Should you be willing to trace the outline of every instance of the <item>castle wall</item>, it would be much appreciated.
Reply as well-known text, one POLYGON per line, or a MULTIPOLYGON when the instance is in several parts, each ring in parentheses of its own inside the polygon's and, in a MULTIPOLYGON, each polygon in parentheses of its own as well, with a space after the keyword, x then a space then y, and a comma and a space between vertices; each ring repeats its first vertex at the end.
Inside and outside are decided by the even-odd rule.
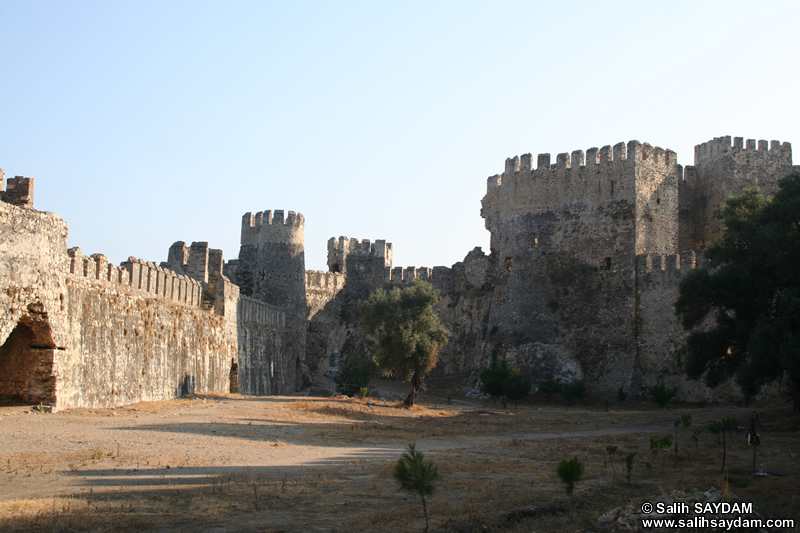
POLYGON ((702 254, 698 255, 692 250, 679 255, 644 254, 637 257, 636 267, 637 275, 636 336, 637 347, 636 369, 629 391, 646 395, 649 388, 660 382, 678 389, 677 399, 681 401, 738 401, 741 397, 741 392, 737 385, 731 380, 714 389, 707 387, 702 380, 689 380, 682 371, 682 354, 688 333, 682 326, 675 312, 674 305, 678 298, 680 281, 691 271, 703 265, 704 259, 702 254))
POLYGON ((51 404, 57 409, 77 407, 107 407, 142 401, 166 399, 193 393, 227 392, 233 388, 247 394, 280 394, 294 389, 303 354, 302 339, 305 328, 291 328, 285 310, 257 300, 240 297, 239 288, 223 276, 222 251, 210 249, 206 242, 171 247, 169 261, 178 271, 131 257, 117 267, 101 254, 86 256, 77 248, 66 250, 67 226, 58 216, 31 208, 33 180, 17 178, 9 181, 9 191, 2 191, 3 198, 16 203, 0 202, 0 376, 0 400, 51 404))
POLYGON ((77 247, 66 251, 67 226, 58 216, 33 210, 34 180, 17 176, 0 187, 0 398, 52 403, 58 407, 107 406, 198 392, 238 390, 246 394, 281 394, 309 384, 304 379, 337 349, 345 356, 370 350, 358 326, 358 304, 378 288, 406 287, 418 279, 431 282, 443 295, 436 311, 453 336, 441 353, 438 372, 456 373, 482 369, 493 346, 501 348, 510 363, 539 378, 586 379, 592 394, 614 394, 619 386, 638 394, 659 380, 680 387, 682 400, 738 397, 736 387, 712 391, 681 376, 680 353, 686 334, 673 314, 679 281, 692 267, 694 255, 676 256, 680 250, 701 250, 719 237, 721 229, 717 216, 725 199, 755 185, 771 195, 779 179, 793 170, 790 144, 721 137, 695 147, 695 165, 681 169, 674 152, 636 141, 558 155, 552 164, 549 154, 525 155, 506 160, 504 174, 489 177, 481 211, 491 235, 490 254, 477 248, 451 267, 392 267, 392 243, 341 237, 328 241, 328 272, 304 271, 304 216, 279 210, 245 214, 242 221, 240 258, 227 262, 205 242, 175 242, 161 266, 131 257, 117 267, 100 253, 85 257, 77 247))
POLYGON ((223 318, 188 302, 177 302, 140 290, 126 290, 121 285, 72 274, 67 277, 68 294, 66 311, 69 321, 70 341, 57 366, 57 407, 106 407, 136 402, 167 399, 188 394, 229 391, 231 363, 237 356, 237 340, 224 329, 223 318))
POLYGON ((243 296, 238 299, 238 334, 237 338, 239 347, 238 384, 241 394, 258 395, 285 394, 294 390, 304 355, 298 332, 287 327, 287 319, 285 311, 255 299, 243 296))

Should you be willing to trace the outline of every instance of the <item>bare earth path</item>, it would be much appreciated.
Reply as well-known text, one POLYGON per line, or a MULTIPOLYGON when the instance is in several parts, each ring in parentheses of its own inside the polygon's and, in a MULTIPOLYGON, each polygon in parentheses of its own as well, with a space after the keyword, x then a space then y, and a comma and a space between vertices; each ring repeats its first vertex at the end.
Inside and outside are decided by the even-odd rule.
MULTIPOLYGON (((460 521, 459 505, 500 509, 520 504, 510 495, 503 504, 486 500, 504 494, 501 486, 524 477, 548 493, 559 494, 560 486, 543 460, 548 455, 588 454, 587 445, 594 450, 596 472, 586 485, 606 483, 601 457, 606 445, 613 442, 644 457, 648 436, 674 433, 675 412, 647 409, 619 412, 582 408, 524 407, 520 409, 496 409, 490 403, 425 405, 406 410, 388 402, 294 397, 253 398, 231 395, 139 404, 117 409, 78 410, 56 413, 36 413, 29 407, 0 407, 0 514, 16 517, 2 525, 22 528, 111 529, 192 529, 185 521, 203 520, 208 528, 218 530, 332 531, 353 529, 381 518, 388 520, 386 527, 361 530, 416 530, 419 512, 413 499, 397 496, 389 473, 392 465, 412 440, 447 475, 455 493, 432 501, 432 512, 452 517, 438 527, 460 521), (397 498, 414 520, 397 523, 395 515, 397 498)), ((735 413, 743 420, 749 411, 730 409, 702 409, 693 411, 696 426, 735 413)))

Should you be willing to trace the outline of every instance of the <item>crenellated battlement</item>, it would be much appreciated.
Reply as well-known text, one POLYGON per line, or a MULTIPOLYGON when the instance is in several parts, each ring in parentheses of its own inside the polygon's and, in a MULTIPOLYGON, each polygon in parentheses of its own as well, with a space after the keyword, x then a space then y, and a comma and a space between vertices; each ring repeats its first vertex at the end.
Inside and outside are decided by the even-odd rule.
POLYGON ((749 139, 745 141, 743 137, 739 137, 721 136, 695 146, 694 162, 696 166, 706 165, 727 156, 733 156, 741 154, 757 160, 770 160, 780 165, 792 165, 791 143, 772 140, 772 141, 749 139))
POLYGON ((356 238, 350 238, 341 236, 337 239, 333 237, 328 240, 328 267, 331 272, 340 272, 346 275, 346 263, 348 258, 376 259, 381 261, 384 267, 391 267, 393 251, 392 243, 387 243, 385 240, 379 239, 372 243, 367 239, 360 240, 356 238))
POLYGON ((254 323, 260 325, 266 325, 284 328, 286 327, 286 312, 282 309, 278 307, 270 305, 260 300, 245 296, 239 295, 237 306, 237 312, 238 320, 248 323, 254 323))
POLYGON ((686 273, 704 265, 706 260, 704 254, 690 250, 679 254, 641 254, 636 256, 636 274, 640 282, 661 283, 674 284, 677 278, 681 277, 686 273))
POLYGON ((75 278, 83 278, 125 291, 142 292, 174 302, 195 307, 203 306, 203 287, 198 281, 169 269, 158 266, 153 263, 130 257, 118 267, 109 261, 105 255, 99 254, 84 256, 79 247, 68 249, 69 263, 69 275, 75 278))
POLYGON ((388 283, 410 283, 417 279, 425 281, 432 281, 432 269, 425 267, 418 268, 413 266, 404 268, 402 267, 393 267, 395 268, 386 267, 385 272, 384 281, 388 283))
POLYGON ((429 281, 434 284, 452 272, 451 267, 439 266, 431 268, 409 266, 411 267, 393 267, 395 268, 386 267, 385 271, 384 280, 387 284, 394 284, 411 283, 415 280, 429 281))
POLYGON ((360 240, 356 238, 351 238, 340 236, 338 239, 331 237, 328 242, 328 250, 330 255, 331 250, 340 251, 346 255, 354 254, 355 255, 369 255, 386 258, 391 257, 392 243, 388 243, 384 240, 379 239, 372 243, 367 239, 360 240))
POLYGON ((306 282, 306 289, 319 289, 329 291, 336 291, 341 290, 344 286, 346 279, 342 273, 317 270, 307 270, 305 274, 306 282))
POLYGON ((504 174, 489 177, 487 181, 487 193, 482 202, 484 218, 499 211, 509 215, 527 213, 541 213, 554 210, 560 206, 580 203, 590 205, 612 200, 633 200, 636 193, 636 167, 645 167, 652 173, 665 175, 677 166, 677 153, 633 140, 626 143, 606 146, 558 154, 552 164, 550 154, 539 154, 534 169, 532 154, 526 154, 507 159, 504 174))
POLYGON ((284 210, 267 210, 254 213, 250 212, 244 214, 242 219, 241 246, 256 245, 262 242, 273 242, 302 243, 304 234, 304 216, 300 213, 296 213, 290 210, 284 219, 284 210))

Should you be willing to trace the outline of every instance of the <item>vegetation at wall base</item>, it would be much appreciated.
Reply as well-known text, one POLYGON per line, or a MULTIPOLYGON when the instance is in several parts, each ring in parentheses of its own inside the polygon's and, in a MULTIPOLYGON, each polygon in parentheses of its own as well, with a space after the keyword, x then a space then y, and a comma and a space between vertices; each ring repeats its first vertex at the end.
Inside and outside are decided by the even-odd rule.
POLYGON ((358 395, 363 396, 362 388, 368 388, 370 379, 377 369, 377 365, 371 358, 354 356, 351 356, 344 359, 337 374, 333 378, 339 393, 348 396, 358 395))
POLYGON ((583 380, 575 380, 562 386, 562 393, 566 401, 570 404, 577 399, 583 399, 588 396, 587 387, 583 380))
POLYGON ((545 399, 548 401, 551 399, 553 394, 561 393, 563 389, 563 385, 558 378, 547 377, 547 378, 540 382, 538 386, 538 392, 544 395, 545 399))
POLYGON ((491 350, 490 366, 482 370, 480 374, 481 386, 481 391, 495 398, 500 397, 505 408, 507 399, 515 403, 529 395, 532 387, 532 380, 524 374, 519 367, 509 368, 506 360, 499 357, 500 350, 497 346, 491 350))
POLYGON ((649 392, 653 401, 657 403, 661 408, 666 408, 677 393, 677 388, 668 388, 662 381, 649 388, 649 392))

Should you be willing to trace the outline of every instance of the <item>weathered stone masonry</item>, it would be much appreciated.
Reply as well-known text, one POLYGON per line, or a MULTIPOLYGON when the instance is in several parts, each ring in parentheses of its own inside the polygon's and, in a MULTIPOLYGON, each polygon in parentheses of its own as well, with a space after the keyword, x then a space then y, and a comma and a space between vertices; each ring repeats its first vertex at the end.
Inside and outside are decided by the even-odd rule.
POLYGON ((454 334, 440 356, 439 372, 458 373, 482 369, 492 347, 500 347, 508 360, 540 380, 550 375, 564 380, 585 379, 592 393, 614 395, 619 387, 638 395, 660 380, 679 387, 682 399, 719 399, 739 395, 733 384, 711 392, 699 382, 685 381, 680 370, 680 350, 686 335, 673 313, 680 278, 702 258, 701 251, 718 238, 721 230, 717 215, 726 198, 741 193, 745 187, 759 187, 768 194, 775 192, 778 179, 793 171, 790 144, 721 137, 695 147, 695 166, 680 167, 676 153, 636 141, 558 155, 552 164, 550 154, 528 155, 506 159, 504 174, 489 177, 481 212, 491 236, 489 256, 477 248, 452 267, 417 268, 392 267, 390 254, 383 265, 363 260, 375 252, 368 242, 342 238, 329 241, 329 270, 344 274, 327 302, 315 294, 315 312, 311 317, 312 329, 317 329, 307 357, 310 363, 326 358, 335 347, 345 354, 368 349, 358 338, 351 302, 378 287, 402 286, 416 279, 430 280, 442 293, 438 314, 454 334), (351 261, 359 266, 357 276, 351 276, 351 261))
POLYGON ((328 241, 328 272, 304 270, 304 215, 276 210, 243 215, 239 258, 225 263, 221 253, 204 242, 175 242, 161 265, 131 258, 117 267, 101 254, 85 256, 77 249, 66 250, 67 224, 55 215, 33 210, 33 180, 25 177, 0 181, 0 399, 53 404, 56 408, 112 405, 174 397, 194 392, 238 391, 247 394, 278 394, 309 387, 311 371, 323 369, 334 350, 345 356, 370 352, 358 326, 357 304, 376 289, 407 286, 417 279, 431 281, 443 295, 436 312, 453 333, 435 371, 445 373, 469 373, 485 366, 491 349, 500 348, 509 362, 536 378, 584 379, 594 395, 614 395, 619 387, 638 395, 660 380, 679 388, 682 400, 736 398, 739 393, 733 383, 711 392, 699 382, 685 381, 680 370, 681 347, 686 335, 673 313, 680 278, 703 261, 702 251, 722 232, 717 215, 726 198, 754 186, 773 194, 780 178, 794 171, 790 144, 721 137, 695 147, 695 165, 681 168, 674 152, 636 141, 558 155, 553 163, 549 154, 506 159, 504 173, 489 177, 480 212, 491 235, 489 255, 477 247, 452 267, 393 267, 391 243, 342 237, 328 241))
POLYGON ((180 241, 171 247, 168 262, 159 265, 131 258, 118 267, 99 254, 84 256, 78 248, 66 250, 67 224, 55 215, 33 210, 33 180, 19 177, 9 180, 0 205, 0 310, 0 399, 49 404, 58 409, 73 407, 107 407, 139 401, 165 399, 192 393, 239 391, 246 394, 276 394, 294 390, 295 371, 302 359, 301 334, 287 327, 286 310, 239 295, 239 288, 223 276, 222 252, 208 248, 208 243, 193 243, 190 248, 180 241))

